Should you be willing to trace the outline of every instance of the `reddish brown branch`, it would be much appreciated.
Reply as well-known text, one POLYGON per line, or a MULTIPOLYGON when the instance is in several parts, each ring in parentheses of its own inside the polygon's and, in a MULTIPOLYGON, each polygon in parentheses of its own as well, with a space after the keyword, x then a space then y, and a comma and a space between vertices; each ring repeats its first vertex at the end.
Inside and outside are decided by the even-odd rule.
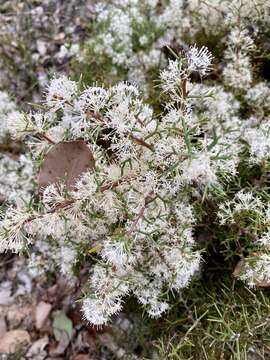
POLYGON ((184 100, 186 100, 187 96, 187 78, 186 76, 183 80, 182 85, 182 95, 184 100))
POLYGON ((143 139, 135 137, 135 136, 130 133, 129 132, 129 137, 136 143, 145 147, 152 151, 154 151, 154 149, 153 145, 146 143, 143 139))
POLYGON ((44 214, 42 214, 34 216, 31 217, 24 221, 26 222, 23 223, 28 223, 39 218, 41 218, 46 215, 49 214, 55 213, 57 211, 61 209, 65 209, 67 208, 75 202, 77 201, 74 199, 70 199, 72 200, 68 200, 62 203, 58 204, 51 209, 49 210, 44 214))
POLYGON ((126 181, 130 180, 134 177, 126 176, 124 177, 123 177, 116 181, 112 182, 110 182, 100 187, 100 191, 103 192, 107 190, 110 190, 115 188, 120 185, 126 181))
POLYGON ((148 204, 154 200, 152 197, 153 193, 154 192, 150 192, 146 197, 144 201, 144 205, 142 207, 139 211, 130 228, 127 234, 129 236, 131 236, 132 233, 135 229, 140 219, 142 219, 144 216, 144 214, 148 204))
POLYGON ((38 133, 35 135, 41 139, 44 139, 45 140, 49 143, 53 145, 54 145, 57 143, 54 141, 45 134, 43 133, 38 133))
MULTIPOLYGON (((149 144, 145 141, 142 139, 135 136, 130 132, 126 135, 128 136, 136 143, 147 148, 152 151, 154 151, 154 149, 153 145, 149 144)), ((105 119, 99 114, 97 113, 91 112, 87 112, 86 115, 91 116, 95 119, 103 123, 106 123, 105 119)))
POLYGON ((185 112, 187 107, 186 105, 186 101, 188 94, 187 89, 187 85, 188 79, 189 78, 185 77, 182 82, 181 85, 181 94, 182 96, 181 109, 184 113, 185 112))
MULTIPOLYGON (((49 210, 44 214, 33 216, 24 221, 26 222, 23 223, 25 224, 42 217, 48 214, 52 214, 56 212, 61 209, 64 210, 68 208, 72 205, 77 201, 81 199, 69 199, 62 203, 58 204, 49 210)), ((120 185, 124 182, 133 178, 131 177, 126 176, 114 182, 110 182, 100 187, 100 192, 105 192, 105 191, 113 189, 120 185)))

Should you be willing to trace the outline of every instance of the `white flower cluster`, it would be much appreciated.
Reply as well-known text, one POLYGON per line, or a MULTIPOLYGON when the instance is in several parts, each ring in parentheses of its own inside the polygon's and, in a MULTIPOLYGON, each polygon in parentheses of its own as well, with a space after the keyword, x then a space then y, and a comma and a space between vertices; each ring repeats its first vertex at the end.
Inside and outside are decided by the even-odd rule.
POLYGON ((256 253, 251 256, 247 257, 242 265, 242 270, 239 277, 241 280, 247 282, 248 286, 252 288, 256 286, 261 287, 268 287, 270 280, 270 255, 265 253, 259 254, 256 253))
POLYGON ((114 0, 109 3, 106 1, 99 2, 93 9, 95 26, 91 38, 84 46, 85 49, 80 56, 82 62, 87 61, 93 55, 88 53, 89 48, 94 55, 100 58, 105 56, 112 63, 112 77, 119 71, 123 71, 127 72, 127 80, 135 82, 149 92, 148 79, 149 75, 153 69, 158 69, 166 66, 166 59, 162 50, 165 44, 171 43, 181 22, 183 10, 183 0, 170 0, 163 4, 155 0, 130 0, 126 1, 114 0))
POLYGON ((11 202, 15 202, 18 206, 28 200, 33 189, 33 166, 32 162, 28 156, 22 154, 18 157, 13 158, 9 155, 0 154, 0 196, 1 202, 6 201, 11 202))
POLYGON ((220 206, 218 216, 222 225, 229 224, 235 228, 235 233, 238 233, 242 236, 247 236, 251 240, 249 244, 249 254, 245 258, 242 254, 241 259, 236 268, 236 273, 239 278, 247 283, 251 287, 268 287, 270 279, 270 258, 269 254, 270 246, 270 203, 260 198, 253 193, 241 191, 236 194, 232 200, 229 200, 220 206))
POLYGON ((138 89, 132 85, 120 83, 110 88, 90 87, 80 92, 76 83, 65 77, 53 79, 48 89, 46 98, 47 112, 26 114, 15 117, 11 125, 13 137, 24 138, 39 161, 54 144, 79 139, 89 146, 95 161, 95 166, 80 177, 73 188, 67 188, 63 185, 53 183, 45 188, 38 206, 12 207, 7 211, 1 223, 1 249, 22 250, 27 243, 33 243, 34 261, 38 261, 39 254, 45 253, 49 261, 56 263, 64 274, 71 276, 72 267, 76 262, 76 253, 88 255, 93 261, 87 294, 83 302, 83 309, 86 319, 93 324, 100 325, 107 322, 111 316, 121 309, 124 296, 132 293, 153 317, 159 316, 167 309, 166 294, 168 290, 179 290, 187 286, 200 265, 201 252, 195 249, 193 234, 193 226, 196 220, 185 189, 186 184, 202 187, 218 182, 219 166, 213 160, 214 152, 196 137, 201 128, 193 119, 187 91, 191 73, 197 71, 202 77, 209 71, 211 56, 206 48, 191 47, 183 59, 177 59, 172 66, 175 81, 171 81, 167 68, 161 75, 164 90, 169 98, 161 118, 157 118, 150 107, 141 100, 138 89))
MULTIPOLYGON (((161 2, 150 0, 113 0, 109 2, 100 0, 97 5, 93 7, 93 19, 94 25, 91 29, 91 36, 89 41, 84 44, 79 56, 81 63, 92 64, 99 58, 98 65, 103 61, 111 80, 123 77, 140 85, 144 89, 145 97, 152 91, 151 84, 158 69, 166 67, 167 61, 165 44, 175 49, 187 48, 187 44, 194 43, 196 38, 206 35, 205 41, 212 36, 220 38, 218 45, 222 50, 225 62, 221 69, 225 86, 236 92, 243 91, 252 85, 252 69, 250 55, 256 51, 255 39, 259 36, 260 29, 269 25, 269 5, 267 1, 255 0, 235 1, 227 0, 191 0, 187 1, 179 0, 170 0, 161 2), (252 23, 252 30, 249 28, 252 23)), ((200 56, 201 61, 209 60, 200 56)), ((196 49, 192 48, 191 52, 196 53, 196 49)), ((198 68, 200 64, 192 64, 198 68)), ((189 61, 193 61, 191 55, 189 61)))
POLYGON ((261 123, 259 127, 254 127, 246 129, 245 133, 244 134, 244 138, 247 142, 249 144, 251 157, 250 160, 252 162, 261 162, 261 161, 269 159, 270 151, 270 126, 269 121, 264 121, 266 122, 261 123))
POLYGON ((230 31, 226 42, 227 46, 224 56, 227 61, 227 64, 223 72, 224 84, 237 92, 246 91, 251 86, 253 78, 252 77, 251 56, 252 52, 256 51, 256 47, 254 41, 258 35, 260 27, 261 28, 269 26, 269 4, 266 2, 258 0, 252 0, 244 1, 232 0, 228 6, 226 20, 226 24, 230 31), (253 31, 250 31, 250 24, 253 24, 253 31), (260 23, 259 27, 256 22, 260 23))
POLYGON ((19 204, 29 197, 33 187, 31 183, 33 181, 32 174, 32 162, 29 157, 23 154, 20 155, 12 153, 12 145, 10 146, 10 141, 9 136, 11 133, 9 124, 13 119, 20 115, 15 104, 10 98, 8 94, 0 91, 0 147, 2 147, 0 155, 0 204, 6 201, 16 203, 19 207, 19 204))
MULTIPOLYGON (((212 85, 191 82, 191 78, 200 79, 212 70, 212 56, 206 47, 193 46, 183 50, 181 58, 171 59, 160 74, 164 106, 157 113, 145 102, 136 85, 122 82, 107 88, 96 85, 80 90, 80 85, 64 76, 52 80, 47 90, 43 111, 29 114, 15 114, 8 119, 8 130, 14 138, 23 138, 29 147, 37 167, 43 165, 48 153, 59 144, 81 141, 93 155, 94 165, 78 177, 73 188, 61 183, 50 183, 32 203, 8 209, 0 224, 1 250, 21 251, 29 243, 33 244, 32 264, 42 262, 44 271, 58 265, 63 275, 72 278, 72 271, 82 257, 91 264, 91 271, 82 306, 85 318, 92 324, 99 325, 108 322, 111 316, 120 311, 125 297, 134 295, 152 317, 158 317, 168 309, 167 292, 180 290, 188 285, 200 266, 201 256, 194 239, 194 229, 198 215, 193 204, 203 203, 208 194, 210 199, 237 175, 243 158, 246 163, 261 165, 268 159, 269 135, 267 118, 268 106, 267 99, 269 91, 267 83, 252 84, 252 76, 240 72, 235 66, 242 48, 252 50, 253 41, 246 37, 246 30, 241 28, 240 34, 232 16, 227 21, 234 26, 226 54, 228 63, 222 74, 225 84, 212 85), (244 117, 241 112, 242 101, 250 111, 244 117), (241 74, 239 82, 232 76, 233 72, 241 74)), ((139 81, 140 61, 148 51, 134 52, 133 46, 136 24, 145 24, 144 13, 153 14, 153 30, 162 28, 171 29, 178 24, 178 16, 183 10, 179 1, 169 1, 167 7, 161 7, 158 1, 114 1, 97 5, 98 25, 109 25, 109 31, 101 34, 103 38, 93 39, 94 50, 101 55, 105 50, 114 65, 129 68, 129 79, 136 77, 139 81), (168 19, 173 19, 169 26, 165 25, 168 19)), ((233 225, 239 233, 249 220, 256 230, 262 220, 267 225, 267 209, 261 200, 250 192, 240 191, 233 200, 222 203, 218 214, 221 225, 233 225)), ((162 57, 161 39, 173 39, 173 34, 152 37, 150 48, 155 59, 162 57)), ((146 31, 137 39, 141 47, 149 45, 146 31)), ((269 235, 255 232, 254 237, 261 236, 257 243, 265 245, 269 235)), ((142 73, 148 69, 146 59, 142 73)))
POLYGON ((9 96, 6 92, 0 91, 0 140, 3 141, 5 137, 6 137, 8 133, 7 124, 7 117, 11 114, 16 111, 16 104, 12 101, 11 100, 9 96))
POLYGON ((245 218, 251 222, 257 218, 261 219, 264 213, 265 209, 263 202, 257 197, 253 193, 241 191, 236 194, 232 200, 229 200, 220 206, 218 214, 221 224, 225 224, 227 222, 233 224, 237 224, 239 227, 239 220, 245 218))

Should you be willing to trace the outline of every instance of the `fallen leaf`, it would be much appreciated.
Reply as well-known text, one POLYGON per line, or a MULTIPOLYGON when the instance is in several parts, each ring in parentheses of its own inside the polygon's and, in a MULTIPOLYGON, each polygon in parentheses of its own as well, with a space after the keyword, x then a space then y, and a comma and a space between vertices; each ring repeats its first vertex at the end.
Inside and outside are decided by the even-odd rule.
POLYGON ((6 322, 4 317, 0 317, 0 338, 2 338, 4 334, 5 334, 7 329, 6 322))
MULTIPOLYGON (((19 294, 22 295, 26 293, 31 293, 32 287, 32 280, 28 273, 27 273, 23 271, 19 271, 17 275, 19 282, 21 282, 23 284, 24 292, 23 294, 19 294)), ((15 296, 19 295, 18 294, 17 292, 15 296)))
POLYGON ((59 33, 54 36, 54 40, 57 42, 63 43, 62 42, 64 41, 66 34, 63 32, 61 32, 59 33))
POLYGON ((79 354, 75 356, 71 359, 74 360, 95 360, 95 359, 86 354, 79 354))
POLYGON ((70 342, 70 339, 67 333, 65 332, 61 332, 61 337, 58 342, 58 344, 50 349, 49 352, 50 356, 54 356, 53 357, 64 354, 70 342))
POLYGON ((124 349, 119 347, 117 343, 115 341, 112 335, 111 335, 107 333, 103 333, 98 335, 99 340, 102 345, 107 347, 115 356, 118 359, 122 359, 126 354, 125 350, 124 349))
POLYGON ((68 317, 72 320, 73 326, 75 326, 82 323, 81 310, 78 304, 73 304, 75 305, 71 307, 68 312, 68 317))
POLYGON ((243 260, 239 260, 236 265, 232 274, 234 277, 238 277, 240 274, 242 270, 244 263, 244 261, 243 260))
POLYGON ((38 39, 36 45, 37 45, 37 49, 41 56, 45 56, 47 51, 47 43, 45 41, 38 39))
POLYGON ((270 282, 268 281, 257 281, 256 284, 257 287, 262 288, 269 288, 270 286, 270 282))
POLYGON ((35 360, 36 358, 36 356, 39 355, 44 354, 44 358, 46 357, 47 353, 45 350, 45 348, 48 344, 49 343, 49 339, 48 336, 42 337, 44 338, 39 339, 32 344, 26 355, 28 357, 34 357, 35 360))
POLYGON ((0 204, 2 204, 6 201, 6 197, 0 193, 0 204))
POLYGON ((0 353, 14 353, 19 348, 26 344, 30 343, 30 336, 28 332, 23 330, 13 330, 5 333, 3 337, 0 340, 0 353))
POLYGON ((29 318, 32 314, 32 309, 30 306, 26 306, 24 307, 14 304, 10 306, 7 311, 7 319, 9 326, 10 329, 15 328, 19 326, 23 321, 24 320, 29 320, 29 318))
POLYGON ((35 324, 36 328, 40 330, 43 326, 48 318, 52 308, 52 305, 48 303, 41 301, 41 302, 37 304, 35 314, 35 324))
POLYGON ((9 281, 5 281, 0 284, 0 305, 7 305, 11 303, 12 303, 13 299, 11 295, 12 285, 13 284, 9 281))
POLYGON ((38 178, 39 191, 41 191, 49 185, 54 184, 60 181, 65 181, 65 184, 69 190, 73 188, 80 177, 83 173, 89 170, 93 170, 95 166, 95 162, 92 153, 84 141, 78 139, 77 141, 61 142, 53 146, 46 155, 44 160, 41 166, 38 178))
POLYGON ((91 335, 87 330, 83 330, 81 331, 80 331, 77 337, 76 342, 77 349, 88 348, 92 351, 94 352, 97 351, 97 345, 95 340, 96 340, 95 336, 91 335))
POLYGON ((59 285, 55 284, 53 285, 47 289, 47 292, 50 297, 55 296, 57 292, 58 288, 58 286, 59 285))
POLYGON ((53 328, 54 335, 56 340, 59 341, 60 341, 62 337, 62 333, 64 333, 68 335, 69 340, 71 339, 72 333, 72 322, 66 315, 63 311, 58 311, 54 313, 53 328))

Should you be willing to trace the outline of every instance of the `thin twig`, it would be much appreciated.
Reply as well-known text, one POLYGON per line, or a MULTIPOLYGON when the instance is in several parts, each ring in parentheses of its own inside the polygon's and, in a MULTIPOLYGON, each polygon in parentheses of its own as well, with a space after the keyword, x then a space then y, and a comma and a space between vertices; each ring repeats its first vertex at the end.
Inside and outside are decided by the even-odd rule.
POLYGON ((144 205, 142 207, 139 211, 130 228, 127 234, 129 236, 131 236, 132 233, 135 229, 140 219, 142 219, 144 216, 144 214, 148 204, 154 200, 152 197, 153 193, 152 190, 146 197, 144 201, 144 205))
POLYGON ((47 141, 49 143, 53 145, 54 145, 57 143, 46 135, 47 134, 41 133, 37 133, 36 135, 39 139, 43 139, 47 141))
POLYGON ((143 139, 135 137, 135 136, 130 133, 129 136, 134 142, 147 148, 152 151, 154 151, 154 149, 153 145, 146 143, 143 139))
POLYGON ((186 100, 188 95, 187 86, 188 81, 188 77, 186 75, 183 80, 181 84, 181 91, 182 99, 180 108, 182 112, 186 112, 187 108, 186 104, 186 100))
MULTIPOLYGON (((135 136, 130 132, 126 134, 136 143, 147 148, 152 151, 154 151, 154 149, 153 145, 149 144, 142 139, 135 136)), ((91 116, 95 119, 103 123, 106 123, 105 119, 100 114, 93 112, 87 112, 86 115, 91 116)))
MULTIPOLYGON (((53 214, 59 210, 65 210, 75 203, 76 202, 81 200, 83 199, 70 199, 68 200, 67 200, 62 203, 58 204, 46 212, 46 213, 33 216, 25 220, 23 224, 25 224, 40 218, 49 214, 53 214)), ((113 189, 120 185, 124 182, 133 178, 129 176, 125 176, 125 177, 119 179, 119 180, 112 182, 110 182, 100 187, 100 192, 105 192, 105 191, 113 189)))

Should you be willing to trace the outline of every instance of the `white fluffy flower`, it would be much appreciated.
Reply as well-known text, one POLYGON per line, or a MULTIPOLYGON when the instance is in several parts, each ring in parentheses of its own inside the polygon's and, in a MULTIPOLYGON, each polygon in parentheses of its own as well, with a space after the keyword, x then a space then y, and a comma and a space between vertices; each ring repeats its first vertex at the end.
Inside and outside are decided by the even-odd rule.
POLYGON ((75 108, 78 108, 82 113, 87 115, 87 112, 91 112, 97 113, 102 109, 104 108, 108 101, 108 92, 104 89, 100 87, 92 87, 87 89, 82 93, 78 99, 75 104, 75 108))
POLYGON ((31 123, 32 122, 27 121, 27 120, 24 114, 23 114, 18 111, 14 111, 10 113, 9 112, 7 119, 7 128, 12 137, 17 138, 21 137, 21 136, 29 131, 31 131, 33 127, 31 123))
POLYGON ((208 47, 203 47, 199 49, 195 46, 193 46, 188 50, 187 55, 188 65, 188 69, 191 71, 195 71, 199 73, 203 76, 208 72, 211 70, 211 66, 213 57, 212 55, 207 48, 208 47))
POLYGON ((244 132, 243 137, 247 142, 249 146, 251 155, 251 161, 256 163, 268 158, 269 158, 270 144, 270 127, 269 123, 265 122, 267 123, 262 123, 260 127, 252 128, 247 128, 244 132))
POLYGON ((169 92, 174 92, 179 88, 182 78, 184 71, 181 64, 178 60, 169 60, 169 62, 168 67, 161 72, 160 76, 163 83, 163 87, 164 91, 169 92))
POLYGON ((48 88, 46 96, 46 103, 51 110, 57 110, 61 108, 63 108, 71 103, 75 94, 77 90, 77 86, 76 82, 69 80, 66 76, 62 76, 58 78, 54 78, 51 82, 48 88))
POLYGON ((101 250, 101 255, 104 260, 117 267, 121 267, 125 265, 130 259, 130 256, 128 255, 125 243, 123 242, 117 241, 119 242, 111 241, 106 241, 103 245, 102 252, 101 250))
POLYGON ((199 252, 193 253, 185 253, 183 250, 176 248, 169 250, 165 253, 165 257, 169 265, 174 267, 175 271, 175 275, 172 280, 172 288, 179 290, 180 289, 187 286, 195 272, 199 270, 200 263, 201 257, 199 252))
POLYGON ((248 286, 253 287, 259 284, 265 283, 269 283, 270 279, 270 255, 266 254, 256 254, 258 255, 251 256, 245 259, 244 261, 243 268, 240 274, 240 279, 244 280, 243 281, 247 282, 248 286))
POLYGON ((264 110, 269 111, 270 109, 269 99, 270 95, 270 85, 265 82, 261 82, 249 89, 245 97, 249 105, 252 105, 256 110, 260 111, 264 110))
POLYGON ((226 85, 234 89, 237 89, 244 90, 250 86, 252 79, 252 74, 250 60, 248 56, 240 54, 237 58, 233 59, 234 60, 228 63, 223 72, 224 80, 224 81, 226 85))
POLYGON ((0 91, 0 139, 4 138, 7 135, 8 131, 7 117, 8 117, 10 113, 14 113, 16 110, 16 106, 14 102, 10 99, 9 95, 5 92, 0 91))
POLYGON ((211 161, 209 154, 205 153, 200 153, 202 154, 197 154, 194 158, 185 160, 182 165, 183 174, 182 178, 184 182, 191 183, 192 181, 196 181, 203 184, 208 185, 213 184, 217 182, 217 176, 214 168, 211 161))
POLYGON ((121 302, 118 300, 104 300, 103 303, 100 299, 92 298, 87 298, 83 301, 82 308, 84 318, 88 321, 93 325, 100 326, 105 324, 109 321, 111 314, 113 314, 118 312, 122 309, 121 302))
MULTIPOLYGON (((87 166, 72 191, 66 189, 64 184, 51 185, 46 188, 36 205, 36 212, 28 209, 8 211, 3 221, 1 234, 6 249, 18 250, 28 241, 35 239, 35 245, 45 256, 48 270, 55 264, 68 279, 72 280, 72 269, 81 248, 98 260, 92 268, 89 278, 89 294, 83 302, 82 310, 86 319, 93 324, 102 325, 121 309, 124 298, 129 294, 134 294, 152 317, 158 317, 170 307, 163 298, 164 290, 179 289, 188 285, 200 264, 200 253, 194 249, 193 228, 195 221, 184 187, 189 184, 204 186, 217 180, 216 166, 212 166, 211 152, 199 151, 200 144, 196 139, 199 127, 193 121, 193 115, 187 98, 176 89, 177 83, 187 79, 188 73, 181 73, 181 60, 170 63, 167 72, 163 72, 163 80, 173 92, 170 102, 158 120, 150 106, 144 103, 136 86, 125 83, 118 84, 107 90, 96 86, 87 88, 81 93, 76 84, 64 77, 54 79, 48 89, 47 102, 50 108, 44 112, 24 116, 27 124, 23 134, 30 134, 34 141, 36 136, 41 144, 48 146, 48 134, 66 140, 83 139, 92 151, 96 168, 89 170, 87 166), (49 246, 48 246, 48 239, 53 239, 49 246)), ((38 154, 40 158, 45 155, 43 151, 38 154)), ((201 66, 197 60, 197 69, 201 66)))

